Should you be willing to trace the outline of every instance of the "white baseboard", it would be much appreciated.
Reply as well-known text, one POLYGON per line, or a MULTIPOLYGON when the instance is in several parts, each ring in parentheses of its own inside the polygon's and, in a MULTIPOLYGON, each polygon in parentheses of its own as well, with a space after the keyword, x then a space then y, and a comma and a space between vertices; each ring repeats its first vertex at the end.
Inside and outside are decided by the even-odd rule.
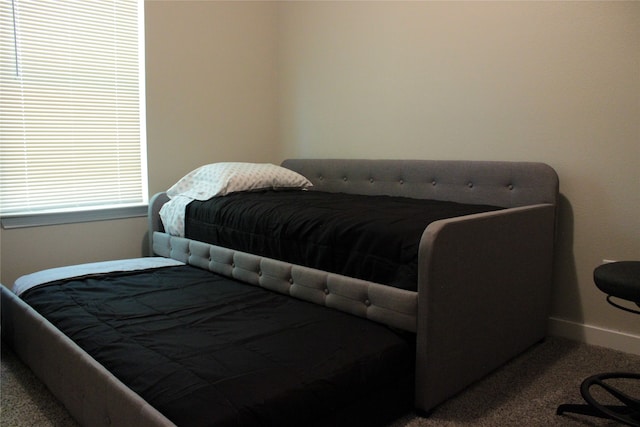
POLYGON ((627 353, 636 354, 640 355, 640 336, 629 334, 624 332, 607 329, 591 325, 588 325, 562 319, 550 317, 548 324, 548 331, 549 335, 562 337, 589 344, 609 348, 627 353))

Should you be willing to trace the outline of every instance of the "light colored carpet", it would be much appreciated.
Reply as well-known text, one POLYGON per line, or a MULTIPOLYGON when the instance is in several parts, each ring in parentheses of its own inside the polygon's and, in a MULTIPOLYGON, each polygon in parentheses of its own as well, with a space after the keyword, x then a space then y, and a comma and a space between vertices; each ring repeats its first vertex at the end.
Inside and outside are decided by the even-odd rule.
MULTIPOLYGON (((582 380, 594 374, 605 372, 640 372, 640 355, 627 354, 599 347, 587 345, 564 339, 550 337, 487 377, 441 405, 427 418, 420 418, 410 415, 394 423, 393 427, 471 426, 490 427, 512 426, 557 427, 590 426, 617 426, 621 424, 609 420, 570 414, 556 415, 557 406, 563 403, 584 403, 579 391, 582 380)), ((619 381, 614 384, 640 399, 640 381, 619 381)), ((618 403, 605 398, 598 390, 593 390, 598 398, 609 403, 618 403)))
MULTIPOLYGON (((590 346, 559 338, 548 338, 505 366, 438 407, 427 419, 411 413, 393 423, 391 427, 472 426, 612 426, 619 425, 611 421, 577 415, 555 415, 556 407, 562 403, 583 403, 578 391, 581 381, 592 374, 611 371, 625 371, 640 372, 640 355, 630 355, 603 348, 590 346)), ((4 344, 2 350, 0 425, 15 427, 29 426, 38 427, 69 427, 77 425, 65 410, 48 391, 4 344)), ((636 396, 640 396, 640 385, 638 381, 619 384, 636 396)))

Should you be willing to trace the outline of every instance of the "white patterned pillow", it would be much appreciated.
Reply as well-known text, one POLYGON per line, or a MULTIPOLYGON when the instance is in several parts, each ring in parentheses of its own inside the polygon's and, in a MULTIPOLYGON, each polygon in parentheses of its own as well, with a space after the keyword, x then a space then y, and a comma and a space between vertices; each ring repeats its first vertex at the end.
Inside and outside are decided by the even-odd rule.
POLYGON ((197 200, 207 200, 212 197, 225 195, 234 192, 267 189, 277 189, 292 188, 303 189, 312 186, 311 182, 303 176, 291 170, 272 164, 262 163, 223 162, 206 165, 198 168, 183 177, 166 192, 170 198, 180 195, 197 200))

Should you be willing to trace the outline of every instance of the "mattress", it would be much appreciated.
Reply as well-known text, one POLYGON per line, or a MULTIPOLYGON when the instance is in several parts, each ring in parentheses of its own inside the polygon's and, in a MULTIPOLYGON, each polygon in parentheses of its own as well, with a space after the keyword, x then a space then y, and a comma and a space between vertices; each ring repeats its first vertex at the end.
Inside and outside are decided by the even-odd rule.
MULTIPOLYGON (((176 424, 182 426, 339 425, 351 408, 357 407, 361 416, 376 414, 384 405, 410 408, 416 335, 402 333, 361 318, 275 293, 187 265, 177 265, 144 270, 122 271, 53 281, 24 291, 21 297, 129 387, 176 424)), ((384 420, 374 415, 367 423, 384 420)))
POLYGON ((236 193, 203 201, 192 201, 185 209, 185 237, 237 250, 412 291, 417 289, 418 249, 423 232, 430 223, 442 219, 503 209, 495 206, 387 196, 373 196, 315 191, 260 191, 236 193))

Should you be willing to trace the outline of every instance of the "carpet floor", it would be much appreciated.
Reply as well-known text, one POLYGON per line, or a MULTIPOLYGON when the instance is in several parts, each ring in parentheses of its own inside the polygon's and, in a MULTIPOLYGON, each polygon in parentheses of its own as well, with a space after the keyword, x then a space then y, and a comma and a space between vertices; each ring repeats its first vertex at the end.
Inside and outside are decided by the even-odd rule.
MULTIPOLYGON (((549 337, 509 363, 436 408, 427 419, 411 413, 394 422, 390 427, 473 426, 615 426, 620 424, 597 418, 568 414, 560 416, 555 414, 556 407, 563 403, 583 403, 579 391, 580 384, 583 379, 595 373, 615 371, 640 372, 640 355, 627 354, 604 348, 587 345, 560 338, 549 337)), ((29 426, 46 427, 67 427, 78 426, 71 417, 46 388, 16 356, 9 348, 2 344, 0 390, 0 425, 15 427, 29 426)), ((640 397, 640 385, 638 381, 621 381, 615 385, 626 390, 635 396, 640 397)))

